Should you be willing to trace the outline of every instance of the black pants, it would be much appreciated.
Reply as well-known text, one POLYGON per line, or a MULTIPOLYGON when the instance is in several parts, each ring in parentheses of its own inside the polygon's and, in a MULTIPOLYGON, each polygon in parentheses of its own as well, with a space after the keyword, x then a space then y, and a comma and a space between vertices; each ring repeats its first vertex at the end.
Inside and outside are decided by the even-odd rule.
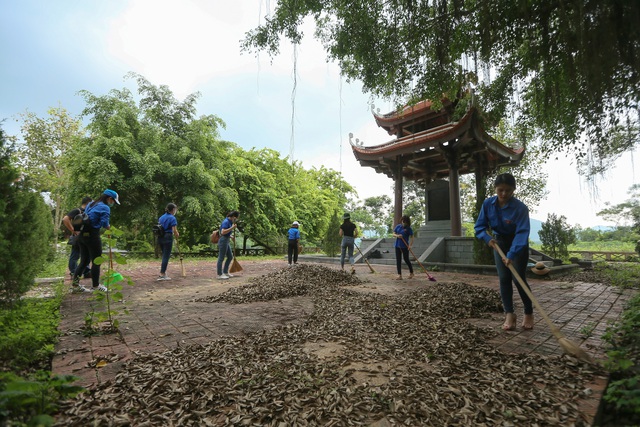
POLYGON ((413 273, 413 269, 409 256, 409 252, 408 248, 400 248, 396 247, 395 249, 396 255, 396 259, 397 271, 400 276, 401 274, 401 263, 402 265, 401 257, 405 259, 404 260, 408 266, 410 273, 413 273))
POLYGON ((100 272, 100 264, 92 263, 94 259, 102 255, 102 244, 101 240, 100 229, 92 229, 88 232, 82 232, 79 236, 78 242, 80 249, 80 262, 74 273, 73 281, 74 285, 79 283, 79 276, 91 262, 91 273, 92 285, 95 289, 99 286, 100 272))
POLYGON ((298 241, 296 240, 288 240, 288 263, 291 264, 293 258, 293 263, 297 263, 298 257, 298 241))

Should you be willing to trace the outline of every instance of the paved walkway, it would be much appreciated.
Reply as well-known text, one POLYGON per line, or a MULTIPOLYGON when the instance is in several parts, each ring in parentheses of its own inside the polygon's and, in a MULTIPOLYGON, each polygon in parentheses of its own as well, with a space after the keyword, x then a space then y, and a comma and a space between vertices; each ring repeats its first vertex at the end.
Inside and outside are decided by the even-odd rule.
MULTIPOLYGON (((214 280, 215 261, 187 260, 185 277, 180 277, 179 262, 172 261, 167 272, 174 280, 157 282, 159 262, 140 262, 118 267, 118 271, 131 277, 136 285, 124 289, 126 305, 120 304, 114 308, 121 312, 117 317, 120 321, 120 335, 83 336, 86 315, 92 311, 91 294, 68 294, 62 305, 61 335, 53 362, 54 373, 71 374, 80 378, 77 384, 89 387, 113 379, 122 366, 139 352, 158 352, 184 345, 207 343, 219 337, 254 332, 302 320, 314 310, 311 297, 299 297, 283 300, 236 305, 197 303, 193 299, 214 295, 247 282, 249 278, 266 274, 287 267, 284 261, 242 261, 243 273, 227 281, 214 280)), ((633 295, 632 291, 621 291, 601 284, 560 282, 561 278, 552 281, 529 279, 534 293, 549 316, 568 338, 578 344, 595 358, 603 358, 605 345, 600 339, 609 322, 617 320, 625 302, 633 295)), ((505 352, 531 352, 549 355, 561 354, 562 350, 541 317, 537 315, 534 330, 501 332, 502 316, 497 314, 489 319, 469 319, 474 324, 500 330, 493 343, 505 352)), ((370 281, 354 290, 395 295, 431 285, 427 276, 416 269, 416 279, 395 281, 395 266, 374 266, 377 274, 371 274, 365 263, 356 267, 358 277, 370 281)), ((460 282, 497 289, 497 277, 435 272, 437 282, 460 282)), ((593 418, 607 378, 598 378, 590 387, 594 389, 593 399, 580 403, 584 413, 593 418)), ((330 268, 338 267, 324 264, 330 268)))

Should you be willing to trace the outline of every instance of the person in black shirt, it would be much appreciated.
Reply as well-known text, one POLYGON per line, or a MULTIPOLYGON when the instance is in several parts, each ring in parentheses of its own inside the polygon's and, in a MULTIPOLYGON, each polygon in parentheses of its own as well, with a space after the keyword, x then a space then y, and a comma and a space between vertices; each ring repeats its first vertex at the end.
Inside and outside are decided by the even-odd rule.
MULTIPOLYGON (((76 216, 84 212, 87 204, 92 201, 91 197, 84 197, 81 202, 81 206, 72 210, 63 217, 62 221, 64 225, 69 232, 69 243, 71 246, 71 252, 69 257, 68 266, 71 277, 74 275, 80 255, 80 250, 77 237, 80 232, 79 226, 74 226, 72 222, 76 216)), ((90 267, 88 265, 83 273, 83 278, 91 278, 90 267)))
POLYGON ((341 249, 341 257, 340 261, 342 270, 344 271, 344 266, 346 254, 348 249, 348 255, 351 268, 351 273, 354 274, 355 270, 354 265, 355 261, 353 256, 355 239, 358 235, 357 228, 355 224, 350 221, 350 214, 346 212, 343 216, 343 223, 340 227, 339 234, 342 238, 341 249))

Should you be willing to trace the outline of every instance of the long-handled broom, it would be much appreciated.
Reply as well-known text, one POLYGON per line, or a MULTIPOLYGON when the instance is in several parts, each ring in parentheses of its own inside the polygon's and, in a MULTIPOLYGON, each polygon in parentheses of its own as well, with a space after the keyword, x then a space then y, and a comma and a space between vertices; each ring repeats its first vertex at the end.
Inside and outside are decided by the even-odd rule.
POLYGON ((230 274, 231 273, 236 273, 241 272, 244 270, 243 269, 239 262, 237 261, 235 249, 235 231, 234 229, 233 244, 233 251, 232 249, 233 254, 233 258, 232 263, 229 269, 230 274))
POLYGON ((410 247, 405 240, 402 235, 400 235, 400 239, 404 242, 405 245, 409 250, 420 266, 427 275, 429 280, 434 282, 437 280, 432 276, 431 276, 427 270, 422 264, 419 260, 417 256, 415 255, 410 247))
POLYGON ((356 245, 354 241, 354 245, 357 249, 368 266, 371 272, 375 274, 376 273, 375 271, 360 249, 357 244, 356 245))
POLYGON ((177 236, 175 237, 176 243, 176 247, 179 255, 179 259, 181 267, 181 273, 182 277, 186 277, 186 272, 183 259, 183 256, 180 250, 178 237, 177 236))
MULTIPOLYGON (((509 263, 508 267, 511 272, 532 302, 547 324, 560 345, 566 353, 589 363, 593 363, 592 358, 582 349, 575 343, 571 341, 556 327, 542 308, 526 284, 516 270, 512 263, 509 263)), ((497 244, 494 247, 502 259, 506 258, 503 252, 497 244)))

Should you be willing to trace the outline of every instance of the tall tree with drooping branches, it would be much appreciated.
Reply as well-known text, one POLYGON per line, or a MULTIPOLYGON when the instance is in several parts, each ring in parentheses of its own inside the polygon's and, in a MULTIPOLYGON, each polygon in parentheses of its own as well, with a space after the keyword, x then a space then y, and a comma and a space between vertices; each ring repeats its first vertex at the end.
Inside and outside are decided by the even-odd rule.
MULTIPOLYGON (((21 130, 23 142, 19 147, 19 159, 24 172, 29 176, 30 182, 38 192, 45 193, 51 198, 53 215, 52 222, 54 231, 59 230, 67 207, 66 203, 69 185, 74 176, 69 176, 65 163, 65 159, 76 143, 84 134, 80 120, 70 115, 67 110, 60 106, 47 110, 48 117, 44 118, 39 117, 34 113, 28 111, 20 115, 22 122, 21 130)), ((59 233, 54 233, 56 243, 59 233)), ((80 198, 74 203, 79 204, 80 198)))
POLYGON ((512 113, 539 131, 548 151, 565 151, 579 159, 598 160, 638 145, 640 87, 640 2, 624 0, 435 0, 346 1, 340 0, 281 0, 262 25, 248 32, 241 46, 246 51, 278 53, 282 38, 297 44, 302 41, 309 17, 315 21, 315 35, 324 45, 329 60, 337 61, 345 78, 362 81, 364 90, 374 95, 396 100, 400 104, 422 99, 457 99, 471 88, 489 126, 512 113))

